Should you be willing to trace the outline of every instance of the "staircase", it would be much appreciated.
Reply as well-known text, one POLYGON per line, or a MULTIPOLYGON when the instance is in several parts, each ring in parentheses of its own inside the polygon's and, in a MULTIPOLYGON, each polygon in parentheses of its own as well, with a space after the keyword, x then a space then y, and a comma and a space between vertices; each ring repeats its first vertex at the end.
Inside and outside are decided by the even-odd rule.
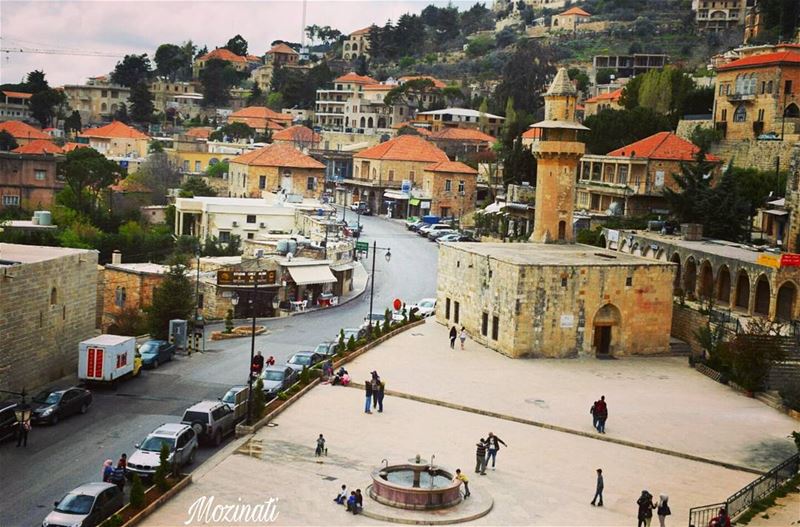
POLYGON ((674 337, 670 337, 670 351, 668 355, 678 357, 687 357, 691 355, 691 348, 689 344, 681 340, 674 337))

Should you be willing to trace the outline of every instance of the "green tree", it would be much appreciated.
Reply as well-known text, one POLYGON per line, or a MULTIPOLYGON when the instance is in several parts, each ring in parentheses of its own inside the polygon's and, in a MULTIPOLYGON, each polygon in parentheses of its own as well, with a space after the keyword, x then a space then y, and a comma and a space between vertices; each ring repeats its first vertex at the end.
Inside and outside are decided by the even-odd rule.
POLYGON ((547 82, 555 71, 552 62, 552 55, 549 49, 542 46, 534 40, 527 40, 518 44, 514 52, 509 58, 503 70, 500 83, 494 93, 494 108, 499 111, 511 96, 514 100, 516 109, 532 115, 543 106, 542 88, 546 88, 547 82))
POLYGON ((222 178, 225 174, 229 172, 229 163, 227 159, 222 161, 214 164, 210 164, 206 170, 205 176, 210 177, 222 178))
POLYGON ((152 73, 150 60, 146 54, 138 55, 125 55, 122 61, 118 62, 111 76, 112 83, 128 87, 132 87, 139 83, 149 81, 152 73))
POLYGON ((15 139, 8 131, 2 130, 0 133, 0 151, 10 151, 17 148, 19 146, 15 139))
POLYGON ((229 90, 240 82, 243 78, 244 74, 237 71, 229 62, 217 59, 212 59, 207 61, 205 66, 200 73, 200 79, 203 89, 203 104, 206 106, 224 107, 228 102, 229 98, 229 90))
POLYGON ((511 149, 506 152, 503 161, 503 182, 505 187, 509 184, 520 184, 524 181, 535 185, 536 177, 536 161, 529 148, 522 144, 522 139, 520 135, 514 142, 511 149))
POLYGON ((577 89, 583 93, 588 87, 590 82, 589 78, 587 74, 584 70, 577 68, 570 68, 568 71, 569 78, 577 82, 577 89))
POLYGON ((154 110, 153 96, 149 89, 149 86, 144 82, 139 82, 131 87, 129 99, 130 107, 130 116, 133 121, 137 123, 147 123, 152 122, 154 110))
POLYGON ((128 113, 127 105, 124 103, 120 103, 116 112, 112 116, 114 120, 120 121, 127 124, 130 120, 128 113))
POLYGON ((725 170, 719 181, 709 194, 703 204, 704 214, 704 235, 709 237, 734 241, 748 241, 750 218, 750 208, 747 198, 741 194, 731 171, 725 170))
POLYGON ((248 43, 239 33, 229 40, 224 47, 235 54, 241 56, 246 56, 248 49, 248 43))
POLYGON ((153 476, 153 482, 162 492, 166 492, 170 486, 167 480, 167 477, 170 473, 172 469, 171 464, 168 460, 170 452, 169 447, 166 443, 162 443, 159 455, 159 464, 153 476))
POLYGON ((263 98, 263 92, 259 86, 258 82, 254 82, 254 83, 247 101, 248 106, 255 105, 257 103, 261 103, 263 98))
POLYGON ((75 210, 90 216, 95 210, 99 193, 117 180, 122 174, 122 170, 117 163, 108 159, 92 148, 77 148, 67 154, 64 161, 58 167, 58 174, 72 192, 75 200, 75 210))
POLYGON ((595 79, 596 84, 609 84, 611 81, 611 76, 616 74, 615 70, 607 68, 602 68, 604 69, 600 69, 596 72, 595 79))
POLYGON ((345 349, 344 329, 340 329, 340 330, 337 349, 339 350, 339 353, 343 353, 345 349))
POLYGON ((264 392, 263 379, 259 376, 255 382, 253 394, 251 400, 253 406, 251 412, 254 422, 263 416, 264 409, 266 405, 266 398, 264 392))
POLYGON ((703 223, 706 215, 705 206, 712 192, 710 173, 714 170, 714 165, 706 160, 705 152, 701 150, 697 155, 694 162, 680 164, 680 173, 672 175, 678 188, 677 191, 665 186, 664 195, 668 202, 673 216, 677 218, 681 223, 703 223))
POLYGON ((66 103, 66 97, 63 91, 48 88, 32 95, 29 102, 29 106, 31 114, 43 127, 51 126, 54 122, 58 108, 66 103))
POLYGON ((160 76, 168 79, 173 82, 177 80, 188 80, 187 78, 191 73, 194 46, 191 41, 181 46, 168 43, 162 44, 158 47, 154 56, 154 61, 156 65, 155 73, 160 76))
POLYGON ((466 51, 468 57, 474 58, 482 56, 495 47, 495 43, 493 39, 486 35, 480 35, 469 41, 466 51))
POLYGON ((45 77, 45 73, 41 70, 35 70, 28 73, 26 77, 26 92, 33 94, 35 94, 49 89, 49 85, 45 77))
POLYGON ((135 509, 140 509, 144 507, 145 503, 145 490, 141 478, 137 473, 133 473, 131 480, 130 498, 129 499, 131 507, 135 509))
POLYGON ((279 92, 270 92, 266 99, 266 106, 273 110, 278 111, 285 107, 284 101, 283 94, 279 92))
POLYGON ((239 122, 233 122, 223 126, 209 135, 209 139, 213 141, 222 141, 226 139, 229 141, 248 140, 255 137, 256 133, 255 129, 254 129, 245 123, 239 122))
POLYGON ((175 319, 189 319, 195 307, 194 286, 186 275, 186 268, 181 265, 173 265, 165 275, 163 281, 154 289, 152 303, 146 310, 150 334, 152 338, 167 340, 169 321, 175 319))
POLYGON ((65 119, 64 124, 64 130, 66 134, 75 133, 80 133, 82 129, 82 120, 80 114, 77 110, 73 110, 71 114, 65 119))
POLYGON ((186 179, 180 189, 180 197, 191 198, 189 197, 206 196, 216 196, 217 194, 215 190, 207 184, 203 178, 198 176, 193 176, 186 179))
POLYGON ((722 131, 711 128, 708 128, 697 125, 692 132, 690 138, 691 142, 700 147, 702 150, 707 151, 715 144, 719 142, 723 137, 722 131))
POLYGON ((750 167, 744 168, 729 166, 727 169, 736 183, 738 193, 748 201, 750 217, 755 216, 757 209, 763 207, 768 198, 776 199, 784 196, 787 188, 788 172, 762 171, 750 167))
POLYGON ((581 139, 586 145, 588 153, 604 155, 611 151, 622 147, 659 132, 673 129, 669 118, 647 108, 636 107, 632 110, 617 110, 605 109, 596 114, 585 118, 584 125, 590 129, 581 134, 581 139))
POLYGON ((428 78, 417 78, 406 82, 389 90, 384 99, 385 106, 392 106, 398 104, 406 105, 412 108, 414 113, 419 110, 423 109, 423 100, 429 97, 436 97, 441 95, 441 91, 437 88, 432 80, 428 78))

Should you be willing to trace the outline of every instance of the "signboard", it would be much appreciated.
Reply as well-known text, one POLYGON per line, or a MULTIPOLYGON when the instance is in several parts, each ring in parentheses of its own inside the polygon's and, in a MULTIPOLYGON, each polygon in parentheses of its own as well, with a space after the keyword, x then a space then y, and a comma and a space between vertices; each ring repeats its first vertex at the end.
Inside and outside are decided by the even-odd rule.
POLYGON ((430 201, 422 201, 420 204, 420 209, 425 210, 429 210, 431 206, 431 205, 430 201))
POLYGON ((226 286, 248 285, 253 286, 255 281, 259 285, 273 285, 277 283, 277 273, 275 270, 253 271, 243 271, 219 270, 217 273, 217 285, 226 286))
POLYGON ((781 267, 781 256, 767 253, 763 253, 758 255, 756 262, 757 264, 777 269, 781 267))
POLYGON ((369 248, 369 246, 368 242, 356 242, 355 246, 355 250, 358 252, 368 252, 369 248))
POLYGON ((655 176, 655 186, 660 187, 664 185, 665 176, 665 172, 663 171, 656 171, 655 176))
POLYGON ((560 318, 560 327, 563 328, 572 328, 574 325, 574 316, 570 314, 563 314, 560 318))
POLYGON ((607 240, 610 242, 618 242, 619 240, 619 231, 610 229, 606 231, 607 236, 607 240))
POLYGON ((800 267, 800 254, 796 253, 786 253, 781 256, 781 262, 780 260, 781 267, 800 267))
POLYGON ((409 180, 403 180, 401 186, 401 192, 406 193, 410 193, 412 185, 411 181, 409 180))

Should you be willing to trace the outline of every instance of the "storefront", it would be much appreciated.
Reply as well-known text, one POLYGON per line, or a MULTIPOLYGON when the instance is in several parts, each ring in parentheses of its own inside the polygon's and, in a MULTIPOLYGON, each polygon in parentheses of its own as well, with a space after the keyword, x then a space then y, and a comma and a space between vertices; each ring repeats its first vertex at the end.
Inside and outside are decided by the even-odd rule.
POLYGON ((281 262, 283 269, 282 279, 286 282, 286 298, 294 308, 300 307, 304 309, 316 305, 321 295, 330 296, 333 290, 333 286, 337 281, 329 266, 330 261, 324 260, 294 259, 281 262))

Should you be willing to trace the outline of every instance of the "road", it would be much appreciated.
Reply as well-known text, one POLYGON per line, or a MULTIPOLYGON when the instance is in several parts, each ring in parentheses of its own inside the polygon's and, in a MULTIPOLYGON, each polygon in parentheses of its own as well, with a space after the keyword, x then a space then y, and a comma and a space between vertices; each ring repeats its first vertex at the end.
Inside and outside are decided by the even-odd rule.
MULTIPOLYGON (((2 491, 0 495, 0 526, 9 527, 38 525, 64 493, 85 482, 99 480, 104 459, 117 460, 121 452, 132 453, 134 445, 160 424, 179 421, 184 409, 198 400, 220 398, 230 386, 246 382, 249 362, 250 338, 208 343, 206 352, 183 356, 122 385, 117 391, 95 391, 93 404, 87 415, 71 417, 52 427, 35 427, 30 434, 28 449, 18 448, 11 441, 0 445, 0 473, 2 477, 2 491)), ((435 295, 437 255, 437 246, 406 230, 403 225, 380 218, 362 217, 364 228, 361 240, 391 248, 392 260, 387 263, 382 252, 377 255, 374 312, 382 312, 396 297, 408 302, 435 295)), ((332 309, 279 319, 259 321, 270 333, 256 337, 256 348, 266 356, 273 355, 280 364, 297 350, 312 349, 321 340, 332 340, 341 327, 360 326, 369 309, 369 288, 364 295, 344 305, 332 309)), ((195 467, 214 453, 214 448, 200 447, 195 467)), ((363 262, 369 271, 371 256, 363 262)))

